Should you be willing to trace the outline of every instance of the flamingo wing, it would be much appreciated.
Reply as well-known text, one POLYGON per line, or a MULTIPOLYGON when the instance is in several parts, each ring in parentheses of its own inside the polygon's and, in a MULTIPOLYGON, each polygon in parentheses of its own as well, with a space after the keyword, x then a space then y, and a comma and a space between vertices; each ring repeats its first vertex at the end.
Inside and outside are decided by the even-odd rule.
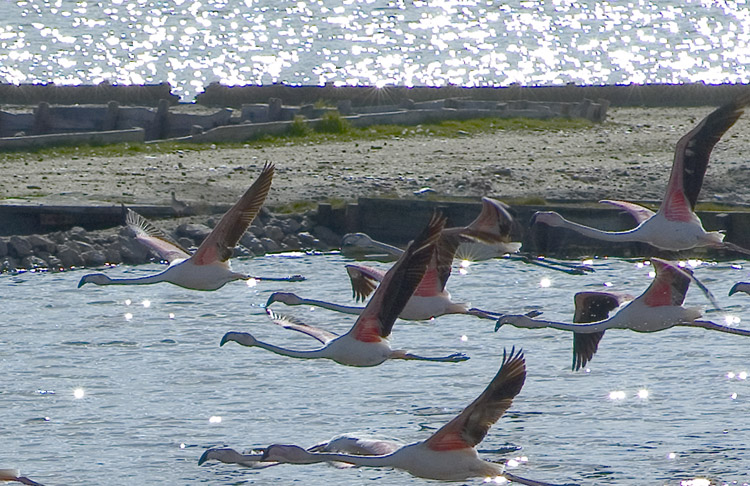
POLYGON ((645 302, 649 307, 668 306, 680 306, 684 301, 691 279, 692 272, 687 269, 680 268, 669 262, 652 257, 651 261, 656 272, 656 276, 650 285, 642 295, 645 302))
MULTIPOLYGON (((574 323, 590 323, 602 321, 608 318, 610 312, 632 297, 626 294, 590 291, 577 293, 574 298, 575 306, 574 323)), ((573 357, 573 370, 577 371, 589 362, 598 349, 598 345, 604 335, 604 331, 589 333, 574 332, 573 357)))
POLYGON ((364 302, 371 293, 375 290, 377 283, 381 281, 385 275, 384 271, 367 266, 352 264, 347 264, 345 267, 350 279, 353 296, 357 302, 364 302))
POLYGON ((127 209, 126 218, 126 225, 134 232, 136 240, 155 251, 161 258, 171 263, 175 260, 189 258, 191 254, 188 250, 175 241, 160 229, 155 226, 145 218, 131 209, 127 209))
POLYGON ((274 172, 274 165, 267 163, 256 180, 233 207, 224 214, 209 236, 204 240, 192 258, 197 265, 203 265, 218 262, 225 262, 232 256, 234 248, 260 210, 270 189, 274 172))
POLYGON ((276 313, 267 307, 266 312, 269 318, 276 324, 286 329, 297 331, 312 337, 324 344, 326 344, 337 337, 337 334, 314 327, 303 323, 293 317, 276 313))
POLYGON ((526 373, 524 356, 521 350, 516 353, 514 347, 508 355, 504 352, 501 368, 482 394, 469 405, 456 417, 437 431, 423 443, 428 447, 435 451, 460 449, 475 446, 481 442, 490 428, 505 412, 510 406, 514 397, 520 392, 525 380, 526 373))
POLYGON ((477 218, 464 228, 463 234, 488 243, 495 242, 509 242, 514 221, 512 216, 509 211, 510 207, 503 202, 487 197, 482 197, 482 210, 477 218))
POLYGON ((725 133, 737 120, 742 114, 746 105, 750 102, 750 94, 746 94, 716 109, 702 120, 699 124, 679 140, 676 146, 673 164, 663 203, 659 210, 670 220, 685 221, 694 209, 700 192, 712 149, 725 133))
POLYGON ((600 200, 599 203, 608 204, 615 206, 625 211, 635 219, 636 225, 638 225, 652 217, 656 213, 648 208, 641 205, 624 201, 614 200, 600 200))
POLYGON ((397 318, 421 281, 434 252, 436 243, 445 224, 445 218, 436 213, 422 232, 409 245, 402 256, 388 271, 372 297, 349 332, 355 339, 366 342, 375 342, 390 335, 393 326, 397 318))

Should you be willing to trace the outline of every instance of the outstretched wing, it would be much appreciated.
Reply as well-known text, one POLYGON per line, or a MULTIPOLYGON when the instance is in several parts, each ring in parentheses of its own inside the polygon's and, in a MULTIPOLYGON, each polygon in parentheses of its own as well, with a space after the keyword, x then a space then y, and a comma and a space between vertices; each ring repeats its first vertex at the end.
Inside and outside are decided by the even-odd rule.
POLYGON ((136 240, 147 246, 153 250, 163 259, 171 263, 175 260, 189 258, 190 252, 142 216, 131 209, 127 209, 126 218, 126 225, 134 232, 136 240))
POLYGON ((744 107, 750 102, 750 94, 746 94, 720 107, 708 115, 694 128, 680 139, 676 146, 673 164, 663 203, 659 210, 667 219, 682 221, 686 220, 694 210, 700 192, 712 149, 730 127, 734 124, 744 111, 744 107))
POLYGON ((394 323, 422 279, 428 264, 435 250, 435 245, 445 224, 445 218, 436 212, 432 217, 429 223, 418 237, 413 240, 399 259, 388 271, 353 327, 349 332, 356 339, 366 342, 378 341, 390 335, 394 323))
POLYGON ((508 356, 504 351, 502 366, 483 393, 468 406, 456 417, 436 432, 423 443, 431 449, 438 451, 459 449, 473 447, 480 443, 486 435, 491 426, 501 417, 510 406, 514 397, 520 392, 524 383, 526 374, 524 357, 521 349, 516 353, 514 347, 508 356))
POLYGON ((655 213, 654 211, 641 205, 624 201, 614 200, 600 200, 599 203, 607 204, 615 206, 625 211, 635 219, 636 225, 638 225, 652 217, 655 213))
POLYGON ((364 302, 367 298, 375 289, 377 285, 383 278, 387 272, 367 266, 351 264, 347 264, 345 267, 351 283, 353 296, 357 302, 364 302))
POLYGON ((691 279, 691 271, 687 269, 682 269, 671 263, 657 258, 652 258, 651 262, 657 274, 651 284, 641 296, 646 304, 651 307, 666 306, 679 306, 683 304, 691 279))
POLYGON ((267 307, 266 312, 269 318, 276 324, 287 329, 297 331, 312 337, 324 344, 326 344, 337 337, 337 334, 314 327, 303 323, 293 317, 276 313, 267 307))
MULTIPOLYGON (((621 294, 606 292, 580 292, 575 295, 575 306, 574 323, 589 323, 602 321, 608 318, 610 312, 632 297, 621 294)), ((580 333, 574 332, 573 357, 573 370, 577 371, 589 362, 598 349, 598 344, 604 335, 604 331, 590 333, 580 333)))
POLYGON ((193 257, 195 264, 200 265, 209 264, 215 262, 225 262, 232 256, 234 248, 260 210, 267 196, 270 189, 274 172, 274 165, 266 163, 260 175, 234 206, 224 215, 208 237, 201 244, 193 257))

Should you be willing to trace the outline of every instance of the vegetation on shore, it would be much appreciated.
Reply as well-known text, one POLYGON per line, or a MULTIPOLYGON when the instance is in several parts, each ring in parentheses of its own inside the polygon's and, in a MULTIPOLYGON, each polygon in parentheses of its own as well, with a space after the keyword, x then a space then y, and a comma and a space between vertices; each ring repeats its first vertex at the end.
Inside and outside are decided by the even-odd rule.
POLYGON ((293 143, 308 144, 357 141, 369 141, 423 137, 427 136, 453 138, 502 131, 522 130, 527 131, 573 131, 586 129, 592 126, 591 122, 581 119, 572 119, 488 118, 459 121, 444 121, 413 126, 395 125, 377 125, 364 128, 351 127, 337 114, 325 116, 315 127, 301 120, 295 120, 288 134, 281 136, 263 136, 257 139, 241 143, 193 143, 170 141, 161 141, 142 144, 125 143, 112 145, 91 146, 91 145, 44 148, 31 151, 0 151, 0 162, 8 160, 44 160, 45 158, 112 157, 127 156, 139 153, 156 154, 206 150, 211 150, 217 148, 241 148, 250 146, 254 148, 265 148, 293 143))

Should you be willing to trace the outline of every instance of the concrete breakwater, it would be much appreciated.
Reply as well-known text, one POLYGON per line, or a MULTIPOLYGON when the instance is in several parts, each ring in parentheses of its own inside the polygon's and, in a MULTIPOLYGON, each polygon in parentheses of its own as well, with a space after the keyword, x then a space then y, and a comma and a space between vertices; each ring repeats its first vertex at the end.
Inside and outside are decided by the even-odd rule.
POLYGON ((305 123, 314 128, 324 122, 326 116, 339 116, 351 125, 360 128, 377 124, 417 125, 422 123, 483 118, 580 118, 599 123, 605 120, 608 105, 606 101, 593 102, 589 100, 568 103, 515 101, 504 103, 457 99, 444 99, 418 103, 405 101, 397 105, 361 106, 355 108, 350 100, 343 100, 335 107, 317 107, 310 104, 299 106, 284 105, 280 98, 269 98, 266 103, 245 104, 238 110, 224 108, 210 113, 187 106, 171 107, 165 99, 161 101, 156 110, 145 107, 126 107, 113 100, 106 105, 54 106, 42 101, 33 111, 8 112, 0 110, 0 149, 19 150, 55 145, 119 143, 142 143, 147 141, 166 140, 201 143, 228 142, 243 142, 266 135, 278 136, 288 133, 299 123, 305 123))
MULTIPOLYGON (((475 218, 482 206, 476 201, 400 200, 360 198, 358 202, 335 208, 328 204, 320 204, 317 209, 301 214, 288 215, 274 214, 264 209, 243 237, 235 250, 235 256, 251 256, 283 251, 323 251, 339 249, 344 233, 363 232, 378 240, 403 247, 428 219, 434 210, 440 210, 447 216, 449 226, 464 226, 475 218)), ((125 216, 113 217, 109 212, 110 223, 114 228, 103 230, 86 230, 81 225, 43 234, 16 235, 0 237, 0 272, 40 269, 56 271, 79 267, 97 267, 115 264, 137 264, 158 260, 157 256, 135 240, 127 227, 121 226, 125 216)), ((555 203, 546 205, 515 205, 511 208, 516 221, 512 236, 514 241, 521 241, 525 252, 563 258, 574 258, 595 256, 688 258, 729 259, 742 256, 725 250, 699 249, 683 252, 662 252, 646 244, 604 242, 583 237, 568 230, 540 225, 529 227, 531 216, 538 210, 554 210, 574 221, 611 231, 624 230, 635 226, 632 217, 615 208, 599 207, 590 203, 555 203)), ((698 211, 706 229, 725 231, 727 240, 746 248, 750 247, 750 211, 698 211)), ((222 214, 218 213, 208 216, 159 220, 155 223, 186 248, 196 248, 210 232, 222 214)), ((172 212, 171 208, 161 208, 162 216, 172 212)))

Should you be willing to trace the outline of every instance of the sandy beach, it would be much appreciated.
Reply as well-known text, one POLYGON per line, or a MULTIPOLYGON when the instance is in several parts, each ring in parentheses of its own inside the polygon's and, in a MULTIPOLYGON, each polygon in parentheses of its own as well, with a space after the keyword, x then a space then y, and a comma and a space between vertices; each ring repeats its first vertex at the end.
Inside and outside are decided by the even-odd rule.
MULTIPOLYGON (((315 144, 289 143, 275 148, 257 148, 251 143, 240 149, 193 150, 189 146, 169 154, 138 154, 113 158, 97 157, 55 157, 31 155, 24 158, 1 157, 0 199, 25 199, 38 202, 98 201, 131 204, 168 204, 173 190, 179 199, 190 203, 233 203, 255 178, 264 162, 273 162, 278 168, 268 202, 271 207, 296 201, 354 200, 362 196, 412 197, 418 189, 428 188, 445 197, 471 197, 490 196, 511 201, 535 198, 554 200, 597 200, 603 198, 649 201, 660 201, 669 174, 676 142, 715 107, 695 108, 610 108, 606 122, 585 129, 558 131, 506 131, 449 138, 426 135, 376 141, 315 144)), ((750 116, 744 115, 714 148, 701 195, 701 201, 750 205, 750 116)))

